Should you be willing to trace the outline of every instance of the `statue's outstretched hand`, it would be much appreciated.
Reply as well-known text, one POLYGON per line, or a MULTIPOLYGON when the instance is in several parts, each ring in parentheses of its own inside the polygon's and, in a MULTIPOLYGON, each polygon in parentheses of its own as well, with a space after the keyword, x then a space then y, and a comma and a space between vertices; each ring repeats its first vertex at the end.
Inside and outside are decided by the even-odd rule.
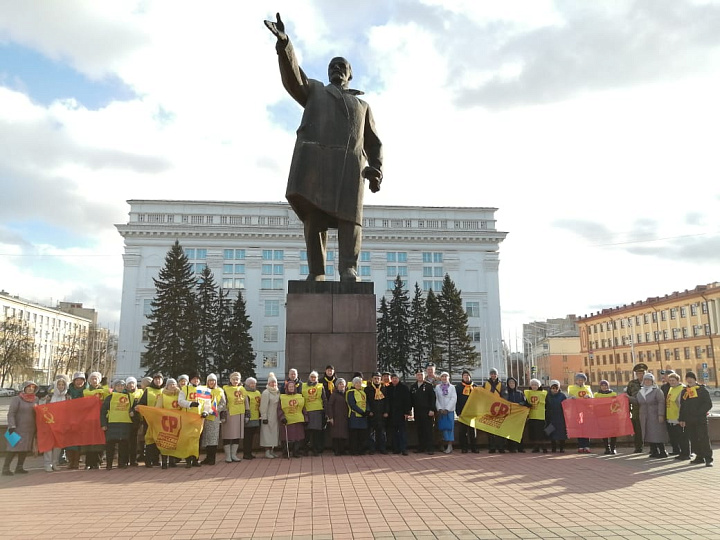
POLYGON ((380 190, 380 185, 382 181, 382 173, 377 169, 373 167, 368 166, 363 169, 362 174, 363 177, 369 180, 369 187, 371 192, 375 193, 380 190))
POLYGON ((285 26, 278 12, 276 15, 276 22, 265 20, 264 23, 267 28, 276 36, 279 41, 285 41, 288 39, 285 30, 285 26))

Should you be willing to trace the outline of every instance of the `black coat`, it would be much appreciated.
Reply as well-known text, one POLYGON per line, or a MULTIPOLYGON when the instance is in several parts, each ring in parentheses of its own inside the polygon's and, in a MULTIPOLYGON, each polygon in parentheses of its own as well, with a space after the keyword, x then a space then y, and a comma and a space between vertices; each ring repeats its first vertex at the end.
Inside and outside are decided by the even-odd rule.
POLYGON ((396 386, 392 385, 392 384, 386 387, 386 395, 389 417, 392 421, 397 422, 404 421, 404 415, 410 415, 412 407, 411 397, 409 388, 401 382, 396 386))
POLYGON ((375 417, 380 416, 388 412, 387 388, 380 383, 380 388, 382 395, 386 396, 385 399, 375 399, 376 391, 371 382, 365 389, 369 409, 375 417))
POLYGON ((680 396, 680 404, 679 421, 695 424, 707 422, 707 414, 712 408, 713 404, 709 393, 704 385, 698 385, 692 388, 697 389, 697 397, 689 397, 688 388, 683 389, 680 396))
POLYGON ((410 389, 412 405, 415 411, 415 416, 418 416, 418 411, 425 413, 429 411, 436 411, 436 396, 433 385, 427 382, 423 382, 421 385, 413 384, 410 389))

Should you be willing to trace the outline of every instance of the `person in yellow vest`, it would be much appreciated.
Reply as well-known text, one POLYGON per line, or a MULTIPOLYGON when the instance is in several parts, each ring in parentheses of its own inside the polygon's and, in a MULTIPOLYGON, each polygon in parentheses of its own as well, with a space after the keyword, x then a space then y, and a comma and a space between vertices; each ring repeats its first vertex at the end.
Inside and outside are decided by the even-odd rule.
MULTIPOLYGON (((568 399, 588 399, 593 398, 593 393, 590 387, 586 385, 587 377, 584 373, 578 373, 575 377, 575 385, 568 385, 568 399)), ((590 453, 590 440, 587 438, 578 438, 578 453, 590 453)))
POLYGON ((690 460, 690 446, 688 437, 684 429, 680 426, 679 417, 682 390, 686 387, 681 382, 680 376, 673 371, 666 375, 669 388, 666 399, 666 420, 668 428, 668 433, 670 441, 673 447, 673 451, 669 455, 675 455, 676 460, 690 460))
POLYGON ((361 377, 355 377, 352 381, 352 387, 346 391, 346 400, 348 404, 349 412, 348 422, 349 432, 349 445, 350 455, 363 455, 365 451, 365 444, 367 440, 368 417, 369 413, 366 393, 362 386, 363 380, 361 377))
MULTIPOLYGON (((189 382, 185 385, 179 388, 179 392, 178 403, 182 410, 196 414, 203 415, 203 405, 197 400, 197 390, 200 380, 200 376, 196 373, 192 373, 189 377, 189 382)), ((197 467, 202 466, 196 456, 199 456, 199 440, 198 447, 195 452, 195 455, 186 457, 186 468, 197 467)))
POLYGON ((543 453, 547 453, 547 449, 544 436, 547 390, 541 389, 542 384, 539 379, 534 378, 529 381, 530 389, 524 390, 525 399, 530 409, 527 422, 529 442, 533 445, 532 453, 538 453, 542 450, 543 453))
POLYGON ((304 422, 307 422, 307 413, 305 409, 305 402, 304 397, 296 392, 296 385, 294 380, 289 380, 285 382, 284 391, 280 396, 277 413, 279 420, 283 427, 280 428, 281 441, 286 442, 287 457, 290 457, 290 448, 292 445, 292 457, 301 457, 303 454, 302 443, 305 438, 304 422))
MULTIPOLYGON (((88 384, 83 393, 84 397, 94 396, 102 402, 109 394, 101 385, 102 375, 98 372, 92 372, 88 377, 88 384)), ((99 469, 102 457, 102 453, 105 449, 105 445, 90 445, 82 447, 85 453, 85 468, 89 470, 92 469, 99 469)))
MULTIPOLYGON (((605 380, 600 380, 600 390, 595 394, 595 398, 609 398, 617 396, 617 392, 611 390, 609 381, 605 380)), ((612 455, 617 454, 616 445, 617 441, 617 437, 613 437, 609 438, 602 438, 605 446, 605 455, 612 455)))
POLYGON ((230 384, 223 386, 227 407, 227 414, 222 414, 225 419, 222 426, 223 446, 225 457, 225 462, 229 463, 242 461, 242 458, 236 454, 240 445, 240 440, 245 438, 244 429, 248 420, 249 408, 249 402, 244 388, 241 383, 241 374, 238 372, 232 372, 229 377, 230 384))
POLYGON ((319 375, 317 371, 312 371, 308 377, 308 381, 302 385, 301 392, 305 401, 305 407, 308 417, 306 429, 306 447, 309 454, 313 456, 321 455, 324 449, 324 433, 323 429, 325 424, 327 403, 328 398, 323 384, 318 381, 319 375))
POLYGON ((118 452, 118 468, 123 469, 128 468, 129 454, 129 441, 132 433, 133 419, 134 396, 126 390, 126 381, 117 379, 111 382, 112 393, 106 397, 101 408, 100 417, 101 428, 105 431, 106 443, 105 447, 106 457, 106 469, 111 470, 117 446, 118 452))
MULTIPOLYGON (((154 407, 161 392, 164 384, 164 378, 162 372, 157 372, 152 375, 152 380, 144 390, 143 394, 140 399, 136 404, 145 406, 154 407)), ((144 438, 145 448, 145 466, 149 468, 160 465, 160 455, 154 440, 151 434, 147 429, 147 425, 143 420, 145 434, 144 438)))
MULTIPOLYGON (((139 446, 138 441, 138 437, 141 425, 140 414, 134 413, 133 418, 133 422, 131 425, 131 432, 128 443, 128 464, 131 466, 138 466, 138 452, 139 446)), ((131 376, 125 379, 126 386, 126 390, 131 399, 133 406, 137 403, 142 396, 144 390, 137 388, 137 379, 131 376)))
POLYGON ((243 441, 243 459, 251 460, 255 458, 253 454, 254 442, 255 437, 260 428, 260 412, 261 394, 257 387, 257 380, 253 377, 249 377, 245 380, 244 389, 247 400, 247 404, 249 415, 247 416, 248 420, 245 426, 245 431, 243 441))
MULTIPOLYGON (((156 402, 154 406, 158 408, 176 410, 181 410, 181 407, 179 403, 179 396, 180 394, 177 382, 174 378, 168 378, 166 382, 165 386, 157 397, 156 402)), ((177 466, 177 458, 173 456, 169 456, 162 453, 162 450, 158 449, 161 455, 161 469, 174 468, 177 466)))
POLYGON ((206 399, 201 414, 206 416, 205 417, 201 439, 201 446, 206 447, 206 458, 201 462, 206 465, 215 465, 220 432, 220 413, 226 410, 226 405, 225 392, 217 385, 217 375, 210 373, 206 379, 206 385, 210 392, 210 399, 206 399))

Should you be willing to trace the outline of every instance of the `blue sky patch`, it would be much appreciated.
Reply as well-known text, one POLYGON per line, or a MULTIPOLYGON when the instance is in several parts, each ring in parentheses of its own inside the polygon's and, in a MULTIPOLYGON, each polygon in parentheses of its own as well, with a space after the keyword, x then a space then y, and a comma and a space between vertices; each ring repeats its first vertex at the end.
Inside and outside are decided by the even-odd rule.
POLYGON ((46 245, 51 245, 61 249, 74 248, 87 248, 95 244, 91 237, 74 233, 65 228, 56 226, 39 220, 30 220, 32 221, 14 222, 10 222, 5 225, 6 228, 14 232, 19 236, 35 245, 41 244, 46 245))
POLYGON ((35 102, 46 106, 59 99, 73 98, 86 108, 92 110, 100 109, 114 101, 125 101, 136 98, 136 93, 116 76, 110 76, 98 81, 94 81, 64 63, 50 59, 31 49, 10 43, 0 44, 0 85, 25 93, 35 102))

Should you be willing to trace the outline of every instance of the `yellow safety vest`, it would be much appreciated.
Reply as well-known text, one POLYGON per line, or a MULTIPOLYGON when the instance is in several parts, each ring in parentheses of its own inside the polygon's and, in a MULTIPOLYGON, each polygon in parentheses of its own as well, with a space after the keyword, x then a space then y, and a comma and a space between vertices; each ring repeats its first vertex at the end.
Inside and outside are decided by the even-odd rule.
POLYGON ((148 386, 145 390, 147 394, 147 406, 154 407, 157 401, 157 397, 162 391, 162 389, 156 389, 148 386))
POLYGON ((670 387, 666 400, 666 418, 668 421, 673 420, 678 420, 680 407, 678 402, 678 398, 680 395, 684 387, 685 386, 680 384, 674 387, 670 387))
POLYGON ((313 411, 323 410, 322 393, 324 387, 320 383, 310 386, 310 383, 305 383, 302 387, 302 394, 305 400, 305 407, 308 412, 313 411))
POLYGON ((245 389, 245 392, 249 400, 250 420, 260 420, 260 414, 261 392, 257 390, 251 391, 245 389))
POLYGON ((143 391, 142 389, 137 389, 130 394, 132 396, 133 400, 133 401, 137 401, 142 397, 143 391))
POLYGON ((348 417, 352 416, 356 417, 360 417, 362 416, 352 409, 349 405, 349 397, 351 393, 355 393, 355 398, 356 406, 364 412, 367 410, 367 397, 365 391, 352 388, 346 392, 346 400, 348 404, 349 411, 348 412, 348 417))
POLYGON ((547 390, 525 390, 524 393, 526 401, 530 404, 530 409, 528 417, 529 419, 540 420, 545 420, 545 403, 547 395, 547 390))
POLYGON ((483 388, 492 393, 493 392, 500 394, 502 393, 503 385, 500 381, 496 387, 495 386, 496 390, 495 392, 489 381, 486 381, 483 386, 483 388))
POLYGON ((168 409, 172 409, 179 410, 180 408, 178 404, 179 392, 175 394, 167 394, 163 392, 160 394, 162 398, 157 400, 155 406, 161 408, 168 409))
POLYGON ((572 397, 580 398, 584 398, 587 396, 591 398, 594 396, 590 387, 585 385, 581 386, 573 385, 568 386, 568 395, 572 397))
MULTIPOLYGON (((212 397, 210 401, 215 401, 216 406, 220 404, 222 397, 224 393, 223 389, 216 386, 214 388, 210 389, 212 397)), ((205 418, 210 421, 216 421, 217 417, 212 414, 208 414, 210 415, 205 418)), ((212 411, 211 404, 207 404, 209 410, 206 412, 211 413, 212 411)))
POLYGON ((245 406, 245 391, 244 387, 239 385, 238 386, 224 385, 223 389, 226 395, 228 411, 231 416, 243 414, 244 415, 246 411, 245 406))
MULTIPOLYGON (((181 391, 184 391, 186 396, 187 401, 192 402, 197 401, 196 391, 197 387, 191 384, 187 384, 181 391)), ((202 411, 202 406, 192 407, 183 409, 188 412, 193 412, 199 415, 202 411)))
POLYGON ((84 397, 92 396, 96 396, 98 399, 103 400, 111 394, 106 392, 103 387, 98 387, 100 388, 92 389, 88 388, 84 389, 83 394, 84 397))
POLYGON ((603 398, 607 398, 616 397, 617 395, 618 394, 614 391, 610 391, 612 392, 604 393, 598 392, 594 394, 594 398, 596 399, 603 398))
POLYGON ((288 425, 298 423, 304 422, 304 416, 302 412, 305 403, 304 396, 297 394, 280 394, 280 404, 288 425))
POLYGON ((109 423, 132 423, 132 420, 129 414, 131 405, 131 396, 125 393, 113 392, 111 395, 110 405, 107 414, 107 419, 109 423))

